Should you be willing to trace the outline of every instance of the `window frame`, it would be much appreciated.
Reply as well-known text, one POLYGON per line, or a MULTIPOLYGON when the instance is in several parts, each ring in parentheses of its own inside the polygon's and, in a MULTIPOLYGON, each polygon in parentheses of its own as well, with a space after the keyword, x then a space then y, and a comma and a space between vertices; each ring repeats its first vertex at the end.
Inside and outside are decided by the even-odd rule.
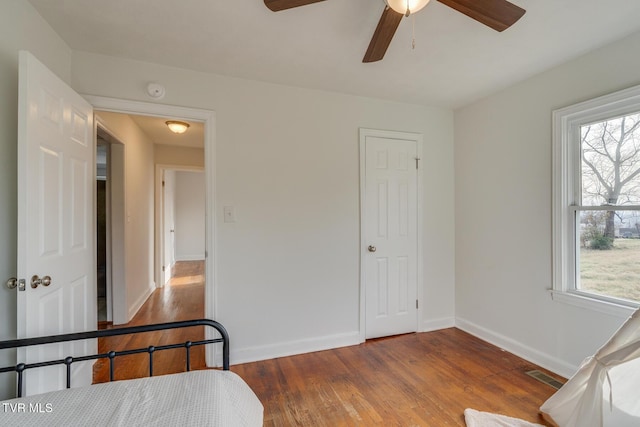
MULTIPOLYGON (((582 173, 581 167, 580 126, 640 111, 640 85, 552 111, 552 118, 552 233, 553 237, 552 258, 552 284, 551 295, 554 300, 615 315, 629 316, 640 304, 587 292, 577 289, 577 253, 579 249, 579 223, 576 219, 577 213, 583 210, 592 210, 593 206, 581 206, 579 202, 581 197, 580 188, 582 173)), ((595 207, 596 210, 608 209, 595 207)))

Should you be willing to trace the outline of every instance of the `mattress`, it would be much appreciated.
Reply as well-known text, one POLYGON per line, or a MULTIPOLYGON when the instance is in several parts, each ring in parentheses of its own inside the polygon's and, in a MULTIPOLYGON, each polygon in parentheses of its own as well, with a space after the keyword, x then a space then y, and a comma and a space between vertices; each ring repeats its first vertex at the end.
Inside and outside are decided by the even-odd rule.
POLYGON ((248 385, 234 372, 215 370, 201 370, 170 375, 119 381, 57 391, 0 402, 0 425, 5 426, 156 426, 262 426, 263 406, 248 385))

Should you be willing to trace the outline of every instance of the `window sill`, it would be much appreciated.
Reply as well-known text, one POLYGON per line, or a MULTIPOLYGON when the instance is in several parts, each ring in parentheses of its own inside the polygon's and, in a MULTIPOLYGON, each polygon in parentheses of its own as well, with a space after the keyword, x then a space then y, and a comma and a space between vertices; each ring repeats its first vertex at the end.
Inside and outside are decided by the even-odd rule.
POLYGON ((638 307, 638 305, 624 305, 598 299, 587 295, 569 292, 565 292, 554 290, 550 290, 551 298, 555 301, 579 307, 588 309, 602 313, 622 318, 628 318, 638 307))

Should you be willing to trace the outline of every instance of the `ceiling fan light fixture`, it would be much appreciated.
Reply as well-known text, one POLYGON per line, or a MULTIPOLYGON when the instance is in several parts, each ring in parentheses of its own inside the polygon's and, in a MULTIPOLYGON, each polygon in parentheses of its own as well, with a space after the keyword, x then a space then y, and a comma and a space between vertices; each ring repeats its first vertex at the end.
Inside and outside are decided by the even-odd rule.
POLYGON ((185 132, 190 126, 188 123, 179 121, 167 121, 166 124, 171 131, 177 134, 181 134, 185 132))
POLYGON ((428 4, 430 0, 385 0, 388 6, 395 11, 404 15, 408 16, 421 10, 428 4))

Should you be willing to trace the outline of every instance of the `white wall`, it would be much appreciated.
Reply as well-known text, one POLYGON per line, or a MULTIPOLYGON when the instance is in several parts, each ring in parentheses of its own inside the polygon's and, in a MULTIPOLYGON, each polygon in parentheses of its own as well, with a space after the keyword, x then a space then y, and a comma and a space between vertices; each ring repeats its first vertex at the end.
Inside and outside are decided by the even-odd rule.
MULTIPOLYGON (((4 285, 5 281, 17 274, 16 256, 17 238, 16 230, 17 218, 17 195, 16 176, 17 144, 18 62, 18 51, 22 49, 29 50, 64 81, 69 82, 71 70, 71 50, 25 0, 3 0, 0 18, 0 249, 0 340, 15 338, 16 328, 16 290, 8 290, 4 285)), ((0 378, 0 399, 13 397, 15 378, 2 374, 0 378)), ((4 366, 16 357, 5 352, 0 352, 0 365, 4 366)))
POLYGON ((175 204, 175 261, 205 260, 205 210, 205 176, 204 172, 175 171, 175 194, 174 198, 175 204))
POLYGON ((125 264, 126 294, 120 294, 124 301, 118 297, 117 290, 122 284, 114 282, 114 304, 124 304, 126 310, 123 314, 126 318, 119 317, 114 307, 114 323, 125 323, 130 320, 155 288, 154 275, 154 144, 129 116, 100 111, 96 113, 109 131, 124 145, 125 181, 125 264))
POLYGON ((196 148, 172 146, 157 144, 156 143, 154 156, 156 164, 175 166, 204 167, 204 148, 196 148))
POLYGON ((211 220, 216 222, 216 241, 217 319, 227 325, 232 337, 232 356, 234 362, 357 342, 359 313, 359 208, 358 129, 362 127, 423 133, 425 137, 424 184, 425 211, 423 240, 425 268, 423 326, 454 325, 453 200, 453 117, 451 111, 243 80, 91 54, 74 52, 71 82, 80 93, 146 101, 145 86, 148 81, 162 82, 168 91, 163 103, 216 111, 216 202, 219 209, 211 220), (234 205, 237 218, 236 223, 222 223, 222 207, 226 205, 234 205))
POLYGON ((640 83, 640 57, 637 53, 640 42, 640 33, 583 56, 455 112, 456 230, 456 324, 565 375, 570 375, 584 357, 591 355, 614 331, 624 319, 552 301, 548 290, 551 286, 551 116, 552 110, 640 83))

